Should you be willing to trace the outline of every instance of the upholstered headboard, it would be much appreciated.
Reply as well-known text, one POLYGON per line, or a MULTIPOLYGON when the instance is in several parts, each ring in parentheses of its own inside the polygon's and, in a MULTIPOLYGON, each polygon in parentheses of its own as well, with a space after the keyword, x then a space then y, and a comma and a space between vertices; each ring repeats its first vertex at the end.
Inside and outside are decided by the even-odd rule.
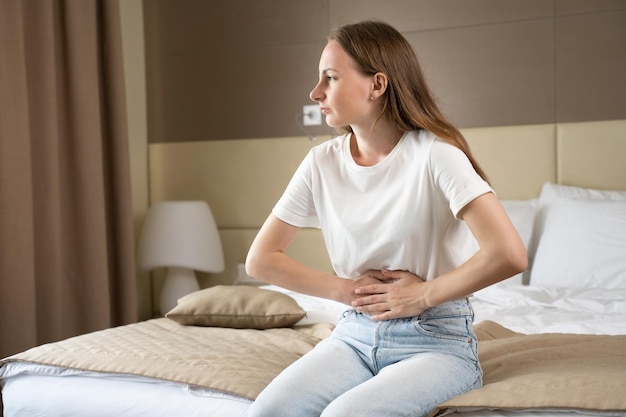
MULTIPOLYGON (((201 285, 232 283, 237 277, 237 265, 244 262, 249 246, 261 225, 282 193, 296 167, 314 143, 303 137, 294 137, 178 143, 151 144, 149 154, 151 203, 168 200, 204 200, 209 203, 219 227, 226 260, 226 270, 220 274, 201 276, 201 285)), ((537 197, 544 182, 549 182, 593 188, 626 190, 626 120, 594 122, 475 128, 462 130, 478 160, 487 172, 500 199, 525 199, 537 197)), ((289 249, 290 254, 305 264, 332 272, 320 232, 313 229, 302 231, 289 249)))
POLYGON ((537 197, 544 182, 549 182, 593 188, 626 190, 626 165, 624 161, 626 154, 626 120, 609 121, 477 128, 462 130, 476 156, 487 172, 497 193, 501 199, 520 199, 537 197))

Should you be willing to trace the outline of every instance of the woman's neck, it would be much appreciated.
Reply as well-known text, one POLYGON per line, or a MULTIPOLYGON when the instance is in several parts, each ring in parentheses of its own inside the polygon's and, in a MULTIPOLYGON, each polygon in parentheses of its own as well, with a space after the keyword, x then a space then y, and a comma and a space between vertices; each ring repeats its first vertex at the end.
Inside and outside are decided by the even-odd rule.
POLYGON ((350 149, 353 159, 358 165, 365 166, 371 166, 375 165, 384 159, 394 148, 403 136, 404 132, 390 124, 380 121, 371 129, 360 129, 353 127, 353 132, 350 139, 350 149))

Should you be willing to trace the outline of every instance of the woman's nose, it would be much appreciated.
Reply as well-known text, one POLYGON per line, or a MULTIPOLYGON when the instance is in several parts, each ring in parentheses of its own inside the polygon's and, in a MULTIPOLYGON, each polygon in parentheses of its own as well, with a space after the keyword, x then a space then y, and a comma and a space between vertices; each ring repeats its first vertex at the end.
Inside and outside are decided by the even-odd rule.
POLYGON ((319 86, 319 82, 311 91, 309 95, 312 101, 319 102, 323 97, 320 91, 319 86))

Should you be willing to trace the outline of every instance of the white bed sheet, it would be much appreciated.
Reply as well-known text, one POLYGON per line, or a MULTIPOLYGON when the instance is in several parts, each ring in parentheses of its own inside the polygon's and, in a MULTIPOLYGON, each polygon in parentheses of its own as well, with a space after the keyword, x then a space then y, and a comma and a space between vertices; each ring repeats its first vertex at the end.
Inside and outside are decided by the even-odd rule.
MULTIPOLYGON (((88 373, 51 367, 13 363, 0 369, 4 406, 4 417, 41 417, 48 416, 89 417, 148 415, 152 417, 234 417, 243 416, 250 403, 249 401, 208 390, 194 389, 184 385, 136 377, 88 373), (136 404, 142 404, 142 410, 137 409, 136 404)), ((503 283, 480 291, 472 296, 476 322, 491 320, 521 333, 545 333, 550 332, 596 334, 626 334, 626 290, 576 289, 551 289, 503 283)), ((335 322, 346 307, 341 304, 295 293, 275 287, 268 287, 293 296, 308 314, 300 323, 335 322)), ((624 413, 580 413, 564 410, 507 411, 501 410, 478 410, 459 414, 465 417, 493 417, 618 416, 624 413)))
POLYGON ((194 389, 186 385, 140 377, 100 374, 69 370, 56 367, 15 363, 11 363, 6 373, 13 376, 3 381, 2 389, 4 408, 4 417, 129 417, 143 416, 158 417, 228 417, 243 416, 250 403, 247 399, 226 395, 213 391, 194 389))
POLYGON ((471 299, 475 314, 475 323, 487 320, 494 321, 514 331, 530 334, 537 333, 614 334, 626 334, 626 289, 562 288, 549 288, 516 284, 501 283, 476 292, 471 299))

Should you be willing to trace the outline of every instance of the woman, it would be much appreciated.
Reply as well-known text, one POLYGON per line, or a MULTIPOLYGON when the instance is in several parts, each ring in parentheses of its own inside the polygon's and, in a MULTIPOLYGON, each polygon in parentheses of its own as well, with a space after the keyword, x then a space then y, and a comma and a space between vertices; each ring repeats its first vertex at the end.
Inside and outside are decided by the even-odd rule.
POLYGON ((331 337, 325 340, 279 375, 260 395, 250 409, 248 417, 351 416, 425 416, 442 401, 482 385, 482 374, 477 355, 477 341, 472 329, 473 314, 467 295, 526 269, 527 260, 524 246, 460 133, 443 117, 431 96, 412 48, 401 34, 385 23, 369 21, 344 26, 332 33, 319 61, 319 81, 309 96, 319 104, 329 126, 341 129, 347 133, 313 148, 305 158, 251 246, 246 263, 247 273, 260 279, 299 292, 339 301, 353 307, 344 313, 331 337), (309 269, 284 254, 287 247, 301 227, 321 227, 336 276, 309 269), (470 230, 480 246, 475 254, 468 243, 470 230))

